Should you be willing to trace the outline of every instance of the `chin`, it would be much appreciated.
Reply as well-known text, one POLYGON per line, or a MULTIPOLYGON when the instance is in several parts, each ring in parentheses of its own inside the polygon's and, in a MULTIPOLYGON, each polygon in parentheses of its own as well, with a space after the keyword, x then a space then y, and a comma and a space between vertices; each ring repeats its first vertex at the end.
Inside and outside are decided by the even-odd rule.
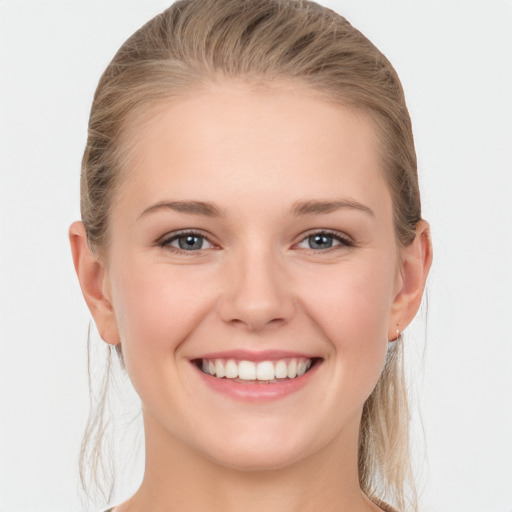
POLYGON ((290 435, 293 430, 287 429, 286 433, 279 429, 275 430, 262 429, 251 436, 246 430, 243 435, 234 435, 230 432, 224 435, 221 443, 212 442, 203 453, 209 459, 219 465, 236 471, 263 471, 283 469, 294 464, 298 461, 308 457, 316 450, 321 449, 311 438, 306 439, 300 436, 300 432, 295 431, 296 436, 290 435))
POLYGON ((231 470, 245 472, 253 472, 278 470, 283 469, 292 465, 302 458, 297 452, 275 451, 269 448, 262 450, 246 450, 236 453, 230 450, 220 454, 216 454, 210 460, 219 465, 231 470))

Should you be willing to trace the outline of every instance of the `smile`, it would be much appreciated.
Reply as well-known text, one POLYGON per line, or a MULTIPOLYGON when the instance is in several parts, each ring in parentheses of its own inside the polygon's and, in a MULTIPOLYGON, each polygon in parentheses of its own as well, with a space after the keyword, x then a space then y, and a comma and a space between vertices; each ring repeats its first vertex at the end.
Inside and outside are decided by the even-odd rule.
POLYGON ((259 352, 240 350, 229 351, 204 354, 190 361, 200 379, 206 387, 215 393, 229 398, 254 404, 260 404, 281 399, 295 394, 305 387, 314 379, 324 360, 323 358, 310 355, 277 350, 270 350, 259 352))
POLYGON ((268 383, 276 383, 297 378, 305 374, 313 365, 315 359, 307 358, 289 358, 274 360, 266 360, 255 362, 247 360, 225 359, 215 358, 217 359, 201 359, 197 361, 198 367, 206 374, 221 379, 228 379, 236 381, 244 381, 249 382, 260 381, 268 383))

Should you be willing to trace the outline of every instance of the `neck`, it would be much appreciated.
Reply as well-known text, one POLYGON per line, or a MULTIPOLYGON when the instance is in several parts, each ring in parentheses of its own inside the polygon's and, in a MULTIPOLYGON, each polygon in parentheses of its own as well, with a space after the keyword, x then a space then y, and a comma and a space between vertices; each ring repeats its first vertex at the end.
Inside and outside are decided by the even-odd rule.
POLYGON ((146 442, 146 467, 143 481, 138 491, 129 501, 116 508, 116 512, 140 512, 144 511, 161 512, 200 510, 204 512, 236 512, 242 510, 246 512, 311 512, 353 512, 377 510, 362 494, 359 487, 357 460, 357 446, 359 418, 321 451, 307 458, 290 464, 283 468, 245 471, 226 467, 208 459, 161 430, 161 426, 146 412, 144 418, 146 442))

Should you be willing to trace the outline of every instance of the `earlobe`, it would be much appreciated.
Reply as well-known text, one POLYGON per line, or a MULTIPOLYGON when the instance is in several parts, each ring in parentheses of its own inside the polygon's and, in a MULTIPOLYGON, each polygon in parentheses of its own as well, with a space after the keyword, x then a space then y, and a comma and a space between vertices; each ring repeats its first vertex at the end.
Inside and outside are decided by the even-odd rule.
POLYGON ((111 302, 109 282, 105 267, 98 257, 91 249, 88 244, 86 231, 82 222, 74 222, 69 228, 69 236, 74 265, 79 281, 83 296, 93 317, 100 335, 105 342, 114 345, 120 342, 115 314, 111 302))
POLYGON ((401 333, 412 320, 416 314, 419 308, 423 294, 425 284, 432 261, 432 248, 429 223, 421 219, 417 226, 415 240, 407 247, 402 249, 401 282, 400 288, 393 302, 388 329, 388 339, 392 340, 396 338, 397 328, 401 333))

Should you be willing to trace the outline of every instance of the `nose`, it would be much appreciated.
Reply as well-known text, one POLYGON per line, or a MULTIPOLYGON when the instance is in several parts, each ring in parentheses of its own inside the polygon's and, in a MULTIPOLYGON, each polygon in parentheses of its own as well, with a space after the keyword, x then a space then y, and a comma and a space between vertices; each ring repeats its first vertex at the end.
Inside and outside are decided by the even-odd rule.
POLYGON ((254 253, 234 257, 232 263, 227 270, 226 279, 227 283, 219 303, 219 312, 223 321, 234 325, 238 325, 255 332, 287 323, 292 317, 295 311, 293 288, 291 280, 288 276, 283 264, 271 251, 254 253))

